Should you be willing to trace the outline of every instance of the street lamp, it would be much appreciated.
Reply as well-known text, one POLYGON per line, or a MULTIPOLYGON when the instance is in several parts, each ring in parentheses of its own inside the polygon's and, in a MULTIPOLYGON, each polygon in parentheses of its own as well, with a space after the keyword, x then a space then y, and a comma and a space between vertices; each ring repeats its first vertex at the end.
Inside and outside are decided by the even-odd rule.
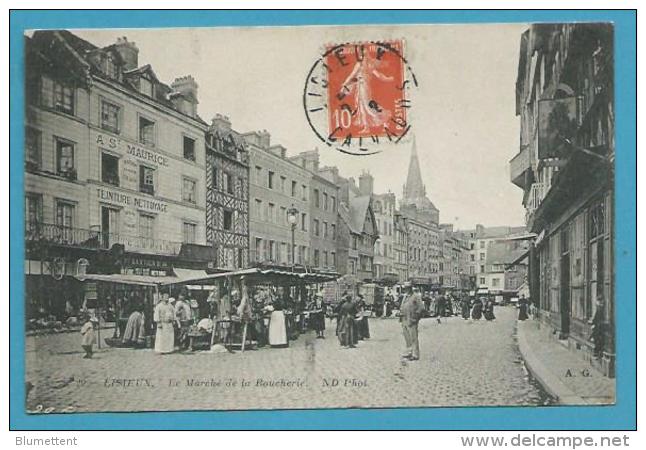
POLYGON ((291 246, 292 246, 291 259, 292 271, 294 271, 295 263, 295 231, 298 220, 298 211, 293 204, 287 211, 287 220, 291 227, 291 241, 292 239, 291 246))

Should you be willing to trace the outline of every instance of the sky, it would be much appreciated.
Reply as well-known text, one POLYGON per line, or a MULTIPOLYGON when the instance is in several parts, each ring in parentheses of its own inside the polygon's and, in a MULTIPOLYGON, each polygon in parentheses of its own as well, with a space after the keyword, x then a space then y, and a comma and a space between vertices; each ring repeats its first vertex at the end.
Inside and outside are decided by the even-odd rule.
POLYGON ((440 211, 440 221, 453 223, 460 229, 473 228, 477 223, 487 226, 524 224, 521 189, 510 183, 508 162, 519 150, 519 120, 515 113, 515 82, 517 73, 520 37, 528 25, 518 24, 476 25, 411 25, 401 26, 194 28, 83 30, 70 30, 99 47, 114 43, 119 36, 125 36, 139 47, 139 65, 150 64, 160 80, 168 84, 177 77, 191 74, 198 83, 198 114, 208 122, 217 113, 227 115, 236 131, 268 130, 273 143, 285 146, 289 156, 318 146, 322 165, 336 165, 343 176, 357 178, 364 170, 373 174, 376 193, 393 192, 400 198, 405 181, 411 150, 411 139, 371 156, 347 155, 328 147, 319 140, 308 125, 302 103, 303 90, 308 71, 326 45, 347 42, 378 41, 399 38, 405 40, 405 55, 419 82, 419 87, 409 94, 412 104, 409 117, 414 135, 427 194, 440 211))

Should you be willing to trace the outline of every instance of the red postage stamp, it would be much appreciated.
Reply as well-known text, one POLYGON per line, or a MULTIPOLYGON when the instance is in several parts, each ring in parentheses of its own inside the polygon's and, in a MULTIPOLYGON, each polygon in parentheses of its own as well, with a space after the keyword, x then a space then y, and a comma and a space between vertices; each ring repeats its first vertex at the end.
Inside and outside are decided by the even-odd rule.
POLYGON ((391 137, 402 135, 407 126, 406 110, 407 106, 406 91, 404 82, 405 72, 403 53, 403 43, 400 39, 395 41, 345 44, 330 47, 326 53, 325 63, 328 74, 327 90, 328 94, 328 114, 329 136, 343 139, 352 138, 391 137))

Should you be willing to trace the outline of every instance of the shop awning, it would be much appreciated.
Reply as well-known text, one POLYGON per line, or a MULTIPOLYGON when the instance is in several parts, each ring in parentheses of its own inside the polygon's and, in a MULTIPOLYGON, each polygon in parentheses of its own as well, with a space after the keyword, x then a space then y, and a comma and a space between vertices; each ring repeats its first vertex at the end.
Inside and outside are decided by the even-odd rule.
POLYGON ((181 280, 189 280, 202 278, 208 275, 205 270, 188 269, 182 268, 173 268, 173 272, 174 272, 178 280, 177 282, 181 282, 181 280))
POLYGON ((157 286, 165 284, 172 284, 176 277, 162 277, 139 275, 115 274, 87 274, 79 280, 84 281, 93 281, 110 282, 120 284, 148 286, 157 286))
POLYGON ((512 262, 505 264, 506 268, 507 269, 512 267, 518 264, 522 261, 528 257, 530 251, 528 248, 527 250, 523 252, 515 258, 512 262))
POLYGON ((180 283, 197 284, 225 278, 238 277, 246 276, 254 282, 270 280, 282 282, 299 281, 303 281, 313 283, 331 281, 339 277, 337 273, 303 272, 302 273, 272 269, 249 268, 235 271, 212 274, 207 274, 201 275, 191 278, 172 278, 161 284, 173 284, 180 283))

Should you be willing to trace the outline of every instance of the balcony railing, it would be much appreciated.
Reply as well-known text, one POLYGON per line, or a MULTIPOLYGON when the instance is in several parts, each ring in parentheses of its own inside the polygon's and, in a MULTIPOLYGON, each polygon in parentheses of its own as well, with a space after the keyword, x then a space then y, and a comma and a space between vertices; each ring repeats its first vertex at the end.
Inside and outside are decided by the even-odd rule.
POLYGON ((523 175, 530 167, 530 155, 529 146, 525 145, 526 146, 521 146, 520 152, 510 160, 510 181, 515 184, 519 186, 523 187, 524 182, 523 175))
POLYGON ((45 223, 31 224, 26 224, 25 233, 25 239, 29 242, 38 242, 51 245, 58 245, 90 249, 108 249, 115 244, 123 244, 125 250, 143 253, 170 255, 178 255, 183 243, 139 236, 134 236, 117 233, 107 233, 95 230, 90 230, 45 223))

